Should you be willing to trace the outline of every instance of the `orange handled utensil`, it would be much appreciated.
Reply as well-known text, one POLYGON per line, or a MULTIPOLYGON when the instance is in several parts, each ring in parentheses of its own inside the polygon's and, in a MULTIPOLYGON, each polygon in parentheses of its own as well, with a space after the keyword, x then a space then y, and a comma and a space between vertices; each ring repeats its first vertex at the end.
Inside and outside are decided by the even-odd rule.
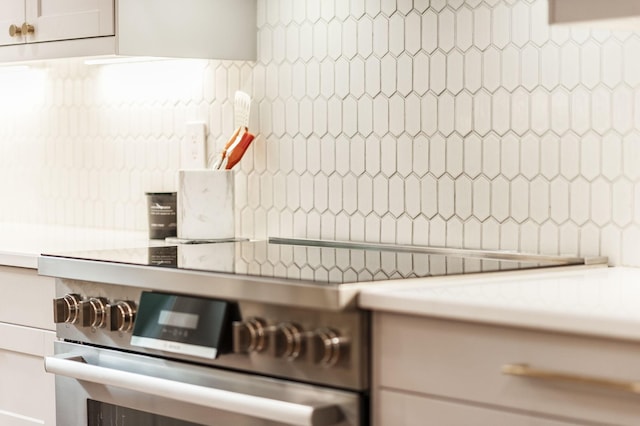
POLYGON ((254 138, 254 135, 248 132, 245 132, 240 141, 237 145, 233 147, 227 155, 225 169, 229 170, 237 164, 241 159, 254 138))
POLYGON ((222 164, 225 159, 230 148, 237 142, 239 142, 241 135, 241 131, 247 131, 247 127, 238 127, 231 138, 229 139, 224 148, 220 152, 212 166, 212 169, 216 170, 221 168, 222 164))

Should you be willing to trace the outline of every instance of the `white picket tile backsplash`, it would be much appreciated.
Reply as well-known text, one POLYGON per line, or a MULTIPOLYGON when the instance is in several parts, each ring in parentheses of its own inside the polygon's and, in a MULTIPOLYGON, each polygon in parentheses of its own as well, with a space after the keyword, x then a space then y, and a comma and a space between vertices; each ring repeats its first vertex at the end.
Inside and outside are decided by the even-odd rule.
POLYGON ((144 190, 174 190, 179 146, 188 121, 204 121, 208 128, 208 150, 215 153, 234 130, 233 95, 238 88, 250 92, 254 101, 250 128, 259 134, 237 172, 238 234, 256 237, 272 235, 508 249, 536 252, 609 256, 611 264, 640 265, 640 33, 547 26, 547 0, 262 0, 258 2, 258 62, 170 61, 88 67, 80 60, 65 60, 33 65, 26 72, 0 72, 0 172, 3 198, 0 221, 146 229, 144 190))

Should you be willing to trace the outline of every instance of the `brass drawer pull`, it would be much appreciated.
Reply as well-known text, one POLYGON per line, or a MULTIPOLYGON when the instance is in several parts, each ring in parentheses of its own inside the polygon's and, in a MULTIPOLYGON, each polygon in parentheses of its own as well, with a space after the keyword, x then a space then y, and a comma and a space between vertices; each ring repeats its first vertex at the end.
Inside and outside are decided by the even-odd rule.
POLYGON ((587 376, 542 369, 532 367, 527 364, 505 364, 501 370, 503 374, 528 378, 579 384, 597 387, 605 389, 622 391, 636 394, 640 394, 640 382, 626 381, 587 376))

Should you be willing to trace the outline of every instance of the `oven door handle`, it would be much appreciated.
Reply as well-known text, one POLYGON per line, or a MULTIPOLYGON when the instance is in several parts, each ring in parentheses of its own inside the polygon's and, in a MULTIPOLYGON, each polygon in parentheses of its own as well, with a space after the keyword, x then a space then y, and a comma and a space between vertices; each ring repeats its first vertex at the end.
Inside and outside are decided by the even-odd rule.
POLYGON ((328 426, 338 424, 344 417, 342 412, 336 404, 326 403, 319 405, 301 404, 191 384, 89 364, 82 356, 75 353, 45 357, 45 370, 50 373, 108 386, 113 386, 147 394, 243 415, 247 415, 291 425, 328 426))

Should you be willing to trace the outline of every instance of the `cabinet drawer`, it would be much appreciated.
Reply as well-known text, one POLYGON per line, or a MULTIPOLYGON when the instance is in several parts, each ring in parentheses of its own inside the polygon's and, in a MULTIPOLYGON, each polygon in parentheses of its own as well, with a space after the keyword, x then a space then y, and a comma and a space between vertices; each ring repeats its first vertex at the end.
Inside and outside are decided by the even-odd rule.
POLYGON ((507 364, 528 364, 532 367, 574 376, 623 381, 640 380, 640 344, 636 343, 546 332, 387 314, 375 313, 373 327, 374 381, 382 388, 397 389, 530 412, 555 416, 563 419, 586 420, 605 424, 636 425, 640 422, 640 395, 605 389, 601 384, 587 383, 579 384, 562 381, 504 375, 501 370, 507 364))
POLYGON ((55 376, 44 371, 44 356, 53 354, 53 342, 56 335, 52 332, 17 326, 0 324, 0 425, 15 426, 55 425, 55 376))
POLYGON ((55 279, 37 275, 37 271, 33 269, 9 267, 0 266, 0 322, 22 325, 50 330, 56 330, 53 321, 52 302, 55 292, 55 279))
POLYGON ((480 425, 503 426, 574 426, 578 424, 532 416, 525 414, 508 412, 482 407, 467 405, 393 391, 383 390, 377 394, 378 400, 373 402, 380 413, 376 418, 374 426, 394 425, 399 426, 459 426, 480 425))

